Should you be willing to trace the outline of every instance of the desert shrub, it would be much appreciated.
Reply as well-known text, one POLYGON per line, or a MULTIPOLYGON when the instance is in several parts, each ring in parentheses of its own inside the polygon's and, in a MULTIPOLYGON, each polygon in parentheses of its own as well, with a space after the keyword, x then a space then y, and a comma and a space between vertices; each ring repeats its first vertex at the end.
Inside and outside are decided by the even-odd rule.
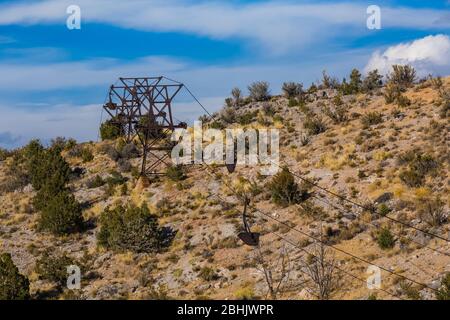
POLYGON ((38 220, 38 229, 41 231, 48 231, 58 235, 63 235, 75 232, 81 231, 83 224, 82 210, 80 205, 72 194, 66 190, 49 196, 45 203, 40 202, 39 206, 41 211, 38 220))
POLYGON ((403 154, 398 157, 397 162, 399 164, 407 164, 408 168, 402 171, 399 176, 404 183, 410 187, 417 187, 421 186, 424 182, 425 176, 430 173, 437 169, 439 166, 438 162, 434 159, 432 155, 428 154, 423 154, 418 150, 411 150, 403 154))
POLYGON ((44 154, 45 150, 39 140, 31 140, 27 145, 20 149, 16 150, 12 153, 12 160, 6 168, 6 179, 0 186, 0 192, 11 192, 24 187, 32 182, 33 174, 39 166, 44 154))
POLYGON ((69 157, 76 158, 81 158, 84 149, 83 145, 79 144, 81 145, 76 145, 69 150, 67 154, 69 157))
POLYGON ((411 100, 405 96, 400 94, 397 98, 396 102, 399 107, 404 108, 405 108, 411 105, 411 100))
POLYGON ((273 117, 275 114, 275 110, 271 104, 269 103, 265 103, 263 106, 263 111, 266 116, 273 117))
POLYGON ((119 123, 113 119, 110 119, 101 124, 100 129, 100 135, 102 140, 113 140, 120 137, 121 136, 123 131, 119 123))
POLYGON ((231 92, 231 93, 233 100, 233 106, 237 107, 241 106, 243 101, 242 96, 242 91, 238 88, 233 88, 231 92))
POLYGON ((93 160, 94 158, 94 156, 90 148, 88 147, 84 147, 82 150, 81 155, 82 161, 85 163, 87 163, 93 160))
POLYGON ((127 178, 122 175, 122 174, 114 170, 110 172, 110 176, 105 179, 105 181, 107 185, 107 187, 105 191, 106 196, 111 196, 115 193, 116 189, 116 186, 121 185, 123 185, 127 180, 127 178))
POLYGON ((387 104, 394 103, 401 95, 402 90, 401 90, 400 86, 392 82, 388 82, 385 88, 384 95, 385 101, 387 104))
POLYGON ((132 205, 128 207, 119 206, 114 209, 107 208, 102 214, 100 218, 101 228, 97 236, 98 244, 109 249, 120 251, 146 252, 147 253, 159 251, 164 245, 164 235, 162 230, 158 224, 157 217, 150 212, 146 204, 143 204, 140 208, 132 205))
POLYGON ((450 116, 450 99, 446 100, 444 100, 440 108, 439 112, 439 116, 444 119, 450 116))
POLYGON ((385 203, 381 203, 383 204, 378 205, 377 212, 379 215, 383 217, 387 215, 391 212, 391 210, 385 203))
POLYGON ((118 160, 117 164, 120 172, 130 172, 132 170, 132 166, 130 162, 127 160, 122 158, 118 160))
POLYGON ((289 82, 284 82, 282 86, 282 91, 286 98, 290 99, 291 98, 295 98, 301 95, 303 90, 303 86, 301 83, 289 82))
POLYGON ((420 173, 419 174, 425 175, 431 172, 436 169, 439 165, 432 155, 428 154, 422 154, 418 153, 410 164, 410 166, 420 173))
POLYGON ((46 250, 41 257, 37 260, 35 268, 35 272, 39 275, 40 279, 43 279, 49 281, 54 282, 60 287, 66 286, 68 274, 67 271, 67 267, 80 264, 74 260, 66 255, 66 253, 59 253, 55 254, 52 250, 46 250))
POLYGON ((335 124, 339 124, 347 121, 348 119, 347 109, 344 105, 339 105, 332 109, 330 107, 326 106, 322 108, 322 112, 332 120, 335 124))
POLYGON ((177 182, 175 181, 180 181, 186 179, 186 175, 183 167, 181 166, 171 166, 167 168, 166 173, 167 177, 171 180, 177 182))
POLYGON ((422 186, 424 182, 424 176, 413 169, 406 169, 402 171, 401 171, 399 175, 399 177, 403 183, 412 188, 422 186))
POLYGON ((384 250, 385 249, 389 249, 394 247, 395 241, 394 237, 388 228, 383 228, 379 233, 377 238, 377 242, 380 248, 384 250))
POLYGON ((409 299, 414 300, 420 300, 421 298, 421 296, 419 290, 414 286, 412 282, 404 280, 401 280, 399 284, 402 294, 406 295, 409 299))
POLYGON ((431 226, 436 227, 440 226, 446 221, 447 217, 444 207, 445 203, 438 197, 430 198, 420 202, 419 207, 419 214, 421 218, 431 226))
POLYGON ((389 81, 396 85, 400 86, 400 88, 407 88, 411 86, 416 80, 416 72, 414 68, 412 66, 408 65, 393 65, 392 68, 393 69, 391 73, 390 73, 388 77, 388 81, 389 81))
POLYGON ((240 115, 237 119, 238 123, 241 125, 247 125, 252 123, 255 119, 258 113, 258 111, 253 111, 255 112, 246 112, 240 115))
POLYGON ((250 94, 250 98, 254 101, 266 101, 270 99, 269 82, 259 81, 255 82, 248 86, 248 89, 250 94))
POLYGON ((443 278, 441 282, 441 285, 435 295, 437 300, 450 300, 450 273, 447 273, 443 278))
POLYGON ((329 76, 325 70, 322 73, 322 79, 321 88, 332 89, 338 89, 340 85, 338 80, 336 78, 329 76))
POLYGON ((77 145, 77 141, 75 139, 71 138, 69 138, 66 142, 64 149, 68 151, 69 151, 77 145))
POLYGON ((368 112, 362 116, 361 121, 363 125, 363 126, 368 127, 370 126, 379 124, 383 122, 383 117, 381 113, 377 112, 368 112))
POLYGON ((379 74, 377 69, 370 71, 364 79, 362 83, 362 91, 367 92, 380 88, 382 86, 383 82, 382 80, 383 76, 379 74))
POLYGON ((90 189, 98 188, 106 184, 106 182, 100 175, 96 175, 95 177, 91 179, 86 182, 86 187, 90 189))
POLYGON ((224 123, 231 124, 235 122, 237 117, 235 109, 231 107, 225 107, 220 113, 220 118, 224 123))
POLYGON ((19 269, 15 265, 9 253, 2 253, 0 256, 0 300, 25 300, 30 298, 29 289, 29 281, 26 277, 19 273, 19 269))
POLYGON ((322 118, 316 115, 307 115, 305 118, 303 125, 306 130, 307 130, 309 135, 316 135, 325 132, 327 128, 325 123, 322 118))
POLYGON ((284 168, 276 174, 268 184, 268 188, 271 194, 272 200, 275 203, 283 206, 287 206, 301 201, 306 199, 308 194, 308 187, 305 185, 299 186, 296 182, 294 177, 288 168, 284 168))
POLYGON ((11 154, 8 150, 7 150, 3 148, 0 147, 0 161, 4 161, 5 160, 12 155, 11 154))
POLYGON ((288 103, 288 107, 292 107, 291 108, 299 105, 299 103, 297 99, 295 98, 289 98, 288 103))
POLYGON ((237 300, 251 300, 255 299, 256 296, 253 288, 249 286, 245 286, 235 291, 234 296, 237 300))
POLYGON ((225 98, 224 103, 225 101, 225 106, 228 108, 232 108, 234 106, 233 103, 233 99, 228 97, 229 98, 225 98))
POLYGON ((205 281, 213 281, 218 279, 219 277, 215 271, 215 270, 209 267, 205 267, 201 268, 198 274, 200 278, 204 280, 205 281))
POLYGON ((13 191, 26 187, 30 182, 30 176, 26 167, 26 163, 16 155, 13 155, 13 159, 10 164, 6 167, 5 174, 6 172, 4 181, 0 182, 0 193, 15 192, 13 191))

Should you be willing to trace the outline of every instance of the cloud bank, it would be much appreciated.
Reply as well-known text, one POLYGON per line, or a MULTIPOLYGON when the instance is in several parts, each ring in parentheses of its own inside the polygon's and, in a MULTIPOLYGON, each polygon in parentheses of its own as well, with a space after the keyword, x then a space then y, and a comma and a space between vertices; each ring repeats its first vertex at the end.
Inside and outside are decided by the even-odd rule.
POLYGON ((378 51, 373 54, 365 68, 366 72, 377 69, 383 74, 390 72, 392 65, 396 64, 405 65, 409 64, 416 68, 419 76, 425 76, 429 74, 440 75, 448 75, 450 72, 450 40, 449 36, 440 34, 441 35, 429 36, 410 42, 403 43, 390 47, 383 52, 378 51))
MULTIPOLYGON (((120 27, 152 32, 176 32, 207 37, 214 39, 243 39, 264 48, 267 54, 281 54, 293 49, 316 43, 324 43, 329 39, 337 35, 363 34, 366 30, 367 5, 353 2, 305 3, 297 3, 290 1, 264 1, 247 4, 232 3, 223 1, 153 0, 95 0, 79 0, 75 3, 81 7, 82 22, 103 23, 120 27)), ((66 8, 74 2, 70 0, 45 0, 37 2, 12 2, 0 6, 0 25, 64 24, 67 17, 66 8)), ((383 7, 381 7, 383 28, 408 28, 425 29, 450 28, 448 13, 442 10, 383 7)))

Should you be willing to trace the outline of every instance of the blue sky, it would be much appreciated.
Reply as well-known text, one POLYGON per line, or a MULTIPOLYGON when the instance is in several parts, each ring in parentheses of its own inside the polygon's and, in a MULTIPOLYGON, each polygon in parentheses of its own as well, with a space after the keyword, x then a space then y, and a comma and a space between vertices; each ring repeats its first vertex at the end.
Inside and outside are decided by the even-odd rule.
MULTIPOLYGON (((450 1, 296 1, 292 0, 256 1, 131 0, 127 1, 111 0, 44 0, 40 1, 0 1, 0 112, 0 146, 11 148, 25 143, 31 138, 39 138, 46 141, 57 135, 72 136, 82 141, 96 140, 102 105, 109 86, 121 76, 147 76, 164 75, 186 83, 210 110, 218 110, 233 87, 238 86, 244 90, 251 81, 264 80, 271 83, 273 93, 277 93, 283 81, 299 81, 307 85, 319 79, 324 69, 341 79, 354 67, 364 70, 375 67, 385 71, 393 63, 412 63, 423 73, 450 74, 450 1), (381 30, 370 30, 366 28, 367 6, 375 4, 381 8, 381 30), (81 30, 68 30, 66 8, 73 4, 79 5, 81 12, 81 30)), ((203 111, 182 95, 179 99, 179 107, 175 106, 177 118, 189 121, 197 118, 203 111)))

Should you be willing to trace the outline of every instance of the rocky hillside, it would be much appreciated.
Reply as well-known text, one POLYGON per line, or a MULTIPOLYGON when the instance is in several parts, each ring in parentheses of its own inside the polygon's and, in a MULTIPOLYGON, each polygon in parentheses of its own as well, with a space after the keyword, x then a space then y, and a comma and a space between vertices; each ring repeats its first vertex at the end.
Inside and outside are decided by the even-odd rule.
POLYGON ((324 258, 334 269, 328 298, 339 299, 435 299, 443 278, 450 269, 450 245, 433 234, 448 239, 450 229, 449 208, 450 201, 449 156, 449 107, 450 77, 441 82, 433 78, 414 85, 392 101, 386 97, 390 88, 376 88, 365 93, 342 94, 329 86, 312 88, 302 98, 277 96, 261 102, 242 101, 238 106, 227 107, 219 114, 221 127, 268 127, 281 129, 281 163, 290 170, 285 176, 267 177, 258 174, 259 167, 239 167, 230 175, 224 166, 186 166, 180 175, 176 172, 144 184, 136 175, 140 162, 139 152, 117 140, 80 144, 64 141, 54 142, 64 144, 62 155, 70 166, 71 173, 67 188, 81 206, 84 223, 83 229, 58 235, 39 228, 40 213, 33 200, 37 193, 31 184, 20 183, 13 154, 5 154, 0 161, 0 253, 10 253, 19 271, 29 279, 31 297, 40 298, 123 299, 200 298, 223 299, 317 299, 317 284, 311 278, 313 253, 320 254, 320 246, 310 236, 322 239, 326 246, 324 258), (147 204, 151 213, 157 216, 159 225, 172 233, 169 244, 153 252, 141 252, 113 246, 110 238, 102 234, 109 246, 98 243, 101 226, 109 222, 101 215, 107 209, 130 205, 141 206, 147 204), (226 185, 251 194, 253 208, 249 210, 253 231, 261 233, 260 248, 247 247, 235 236, 241 227, 242 204, 226 185), (81 288, 77 291, 65 288, 64 268, 69 262, 82 266, 81 288), (284 184, 283 179, 302 195, 290 201, 276 201, 274 183, 284 184), (381 290, 369 290, 366 283, 368 267, 372 264, 390 271, 381 270, 381 290), (274 292, 270 295, 266 276, 271 273, 274 292), (305 184, 299 176, 314 182, 324 189, 305 184), (271 216, 263 216, 255 208, 271 216), (55 270, 64 275, 54 276, 55 270))

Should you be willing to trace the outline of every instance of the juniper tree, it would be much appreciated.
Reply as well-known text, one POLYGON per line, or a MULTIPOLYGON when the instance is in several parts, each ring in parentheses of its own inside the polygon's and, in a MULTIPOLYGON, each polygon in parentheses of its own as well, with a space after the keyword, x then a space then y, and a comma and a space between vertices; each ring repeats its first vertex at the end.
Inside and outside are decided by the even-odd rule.
POLYGON ((29 281, 26 277, 19 273, 18 269, 15 265, 9 253, 0 254, 0 300, 25 300, 30 298, 29 290, 29 281))

